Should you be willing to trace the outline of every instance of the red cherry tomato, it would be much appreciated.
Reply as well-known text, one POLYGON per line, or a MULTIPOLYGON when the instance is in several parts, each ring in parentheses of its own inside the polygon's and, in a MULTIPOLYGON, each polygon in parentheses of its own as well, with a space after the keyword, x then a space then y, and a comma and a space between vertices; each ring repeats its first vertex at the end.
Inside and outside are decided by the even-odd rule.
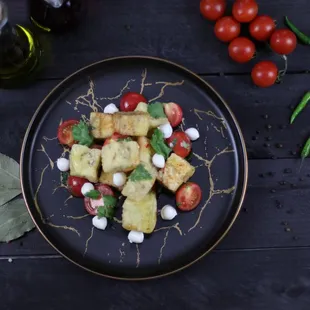
POLYGON ((132 92, 128 92, 122 96, 120 104, 120 110, 124 112, 134 111, 139 103, 142 102, 148 103, 147 102, 146 98, 142 95, 138 93, 132 92))
POLYGON ((250 40, 244 37, 238 37, 231 41, 228 48, 229 54, 230 57, 235 61, 239 63, 244 63, 250 61, 253 57, 255 53, 255 47, 254 43, 250 40))
POLYGON ((178 190, 176 194, 176 200, 177 206, 180 210, 185 211, 190 211, 196 208, 199 204, 201 200, 202 196, 202 192, 200 186, 197 184, 192 182, 188 182, 184 184, 178 189, 178 190))
POLYGON ((72 130, 72 127, 75 125, 79 124, 79 121, 77 120, 66 120, 68 121, 64 121, 60 126, 59 124, 57 136, 60 143, 67 146, 72 147, 72 145, 76 143, 76 141, 74 141, 72 130))
POLYGON ((272 62, 270 61, 261 61, 254 66, 251 73, 252 81, 253 79, 254 84, 260 87, 267 87, 272 86, 275 82, 277 78, 278 72, 277 66, 272 62))
POLYGON ((191 151, 191 142, 187 135, 184 132, 180 131, 175 131, 169 139, 167 139, 167 141, 168 145, 172 148, 174 153, 183 158, 187 157, 191 151))
POLYGON ((270 41, 270 45, 273 51, 279 54, 283 55, 287 55, 291 53, 295 50, 297 43, 296 35, 291 31, 287 29, 277 29, 279 30, 275 30, 271 36, 270 41))
POLYGON ((102 196, 104 196, 108 195, 110 196, 114 196, 114 192, 113 191, 108 185, 102 184, 96 184, 95 187, 95 189, 99 191, 101 194, 102 195, 101 197, 97 199, 93 199, 86 197, 84 199, 84 206, 87 212, 92 215, 96 215, 97 214, 97 210, 99 206, 103 206, 103 200, 102 196))
POLYGON ((226 0, 201 0, 200 5, 200 11, 203 16, 207 19, 213 21, 217 20, 218 19, 223 16, 226 8, 226 0))
POLYGON ((261 15, 263 16, 257 16, 251 23, 249 27, 249 29, 251 36, 255 39, 259 41, 264 41, 268 40, 275 29, 276 27, 274 20, 269 16, 265 15, 261 15))
POLYGON ((255 0, 238 0, 234 2, 232 10, 233 17, 239 22, 243 23, 247 23, 252 21, 257 15, 258 11, 258 6, 255 0))
POLYGON ((171 102, 170 103, 164 104, 164 110, 167 117, 172 127, 175 127, 179 125, 182 121, 183 117, 183 113, 182 109, 178 104, 171 102))
POLYGON ((82 187, 85 183, 89 182, 87 179, 73 176, 69 176, 68 178, 67 185, 68 189, 73 196, 78 197, 83 197, 83 195, 81 191, 82 187))
POLYGON ((116 142, 120 139, 124 139, 128 137, 129 136, 118 134, 120 133, 114 133, 111 137, 106 139, 103 145, 104 146, 109 144, 113 141, 117 141, 116 142))
POLYGON ((216 36, 220 41, 225 42, 229 42, 240 35, 240 23, 235 20, 231 17, 230 16, 226 16, 221 18, 216 22, 216 23, 214 27, 214 32, 216 36))

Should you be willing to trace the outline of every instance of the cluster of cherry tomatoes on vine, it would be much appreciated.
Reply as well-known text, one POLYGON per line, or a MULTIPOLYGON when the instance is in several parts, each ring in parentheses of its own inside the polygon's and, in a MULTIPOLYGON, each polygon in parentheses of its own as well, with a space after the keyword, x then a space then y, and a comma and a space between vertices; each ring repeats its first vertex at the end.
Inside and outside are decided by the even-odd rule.
MULTIPOLYGON (((228 50, 229 56, 235 61, 239 63, 245 63, 249 61, 255 56, 256 48, 252 40, 246 37, 240 36, 241 28, 241 23, 249 23, 249 32, 252 38, 258 41, 263 41, 268 42, 272 50, 283 57, 286 65, 286 56, 295 50, 297 43, 297 39, 294 33, 287 29, 276 29, 275 21, 269 15, 258 15, 258 3, 254 0, 235 0, 232 9, 232 16, 224 16, 227 4, 225 0, 201 0, 200 5, 200 12, 205 18, 212 21, 216 21, 214 28, 214 32, 216 36, 220 41, 229 43, 228 50)), ((274 84, 277 80, 283 74, 272 61, 260 61, 252 68, 251 76, 254 84, 260 87, 268 87, 274 84)))

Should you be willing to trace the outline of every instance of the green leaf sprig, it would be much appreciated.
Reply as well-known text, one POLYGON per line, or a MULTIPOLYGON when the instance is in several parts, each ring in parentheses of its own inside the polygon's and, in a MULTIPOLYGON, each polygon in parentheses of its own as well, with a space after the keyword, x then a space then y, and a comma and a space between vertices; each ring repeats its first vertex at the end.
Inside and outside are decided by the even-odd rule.
POLYGON ((93 144, 93 140, 94 140, 91 134, 90 133, 90 129, 88 125, 85 122, 81 121, 80 122, 80 123, 76 125, 73 126, 72 131, 74 140, 79 142, 79 144, 87 146, 91 146, 93 144))

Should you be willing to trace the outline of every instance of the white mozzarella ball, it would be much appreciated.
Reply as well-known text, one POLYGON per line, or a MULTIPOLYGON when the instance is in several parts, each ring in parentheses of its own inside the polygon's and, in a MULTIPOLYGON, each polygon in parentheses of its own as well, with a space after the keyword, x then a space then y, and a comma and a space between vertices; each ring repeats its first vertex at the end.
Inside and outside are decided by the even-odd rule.
POLYGON ((114 173, 113 176, 113 184, 118 187, 119 187, 123 186, 126 182, 127 177, 125 173, 123 172, 117 172, 119 173, 114 173))
POLYGON ((104 113, 111 114, 113 114, 119 111, 119 110, 114 103, 111 103, 107 105, 104 109, 104 113))
POLYGON ((163 220, 170 220, 174 219, 177 215, 177 212, 175 208, 170 205, 165 205, 161 210, 161 216, 163 220))
POLYGON ((104 230, 106 229, 107 225, 107 218, 103 217, 101 217, 95 216, 94 218, 93 216, 92 222, 93 226, 97 228, 97 229, 104 230))
POLYGON ((61 158, 57 159, 57 167, 60 171, 65 172, 69 171, 70 167, 70 163, 68 159, 64 158, 61 158))
POLYGON ((128 235, 128 239, 130 243, 142 243, 144 240, 144 233, 142 232, 134 231, 130 231, 128 235))
POLYGON ((84 184, 81 189, 81 193, 85 196, 87 193, 93 190, 94 190, 94 185, 91 183, 88 182, 84 184))
POLYGON ((161 125, 157 128, 159 128, 159 130, 161 130, 163 134, 165 139, 170 138, 173 132, 173 129, 171 125, 169 124, 171 123, 168 123, 161 125))
POLYGON ((192 142, 193 141, 197 140, 200 136, 200 135, 197 129, 195 128, 188 128, 185 132, 185 133, 189 138, 192 142))
POLYGON ((153 165, 158 168, 164 168, 165 166, 165 159, 163 155, 159 154, 154 154, 152 158, 153 165))

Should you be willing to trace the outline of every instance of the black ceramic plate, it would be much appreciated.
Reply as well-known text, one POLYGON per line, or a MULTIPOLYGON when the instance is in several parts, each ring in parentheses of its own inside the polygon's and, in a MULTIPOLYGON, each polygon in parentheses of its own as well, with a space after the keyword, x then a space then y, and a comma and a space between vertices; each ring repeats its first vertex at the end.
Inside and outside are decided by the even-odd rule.
MULTIPOLYGON (((222 98, 205 82, 185 68, 164 60, 145 57, 126 57, 111 59, 96 63, 80 70, 61 82, 45 99, 36 112, 26 133, 21 155, 21 177, 24 197, 30 213, 39 230, 49 243, 68 259, 87 270, 110 277, 125 279, 146 279, 166 275, 187 267, 210 251, 223 237, 231 227, 239 212, 245 193, 247 178, 247 161, 242 135, 234 117, 222 98), (128 232, 124 230, 118 221, 112 221, 104 232, 92 227, 91 218, 85 211, 82 199, 72 198, 65 188, 60 187, 60 173, 54 163, 65 150, 56 139, 58 125, 62 120, 88 118, 91 111, 102 111, 105 106, 112 102, 118 105, 122 94, 129 91, 141 92, 151 102, 177 102, 184 109, 184 128, 197 127, 201 136, 199 140, 193 143, 193 155, 190 163, 198 168, 191 180, 200 185, 203 191, 203 200, 194 212, 184 213, 180 212, 173 221, 163 221, 159 214, 156 229, 141 245, 130 244, 127 238, 128 232)), ((175 205, 174 196, 163 193, 158 198, 158 210, 167 203, 175 205)), ((121 205, 115 217, 121 219, 121 205)))

